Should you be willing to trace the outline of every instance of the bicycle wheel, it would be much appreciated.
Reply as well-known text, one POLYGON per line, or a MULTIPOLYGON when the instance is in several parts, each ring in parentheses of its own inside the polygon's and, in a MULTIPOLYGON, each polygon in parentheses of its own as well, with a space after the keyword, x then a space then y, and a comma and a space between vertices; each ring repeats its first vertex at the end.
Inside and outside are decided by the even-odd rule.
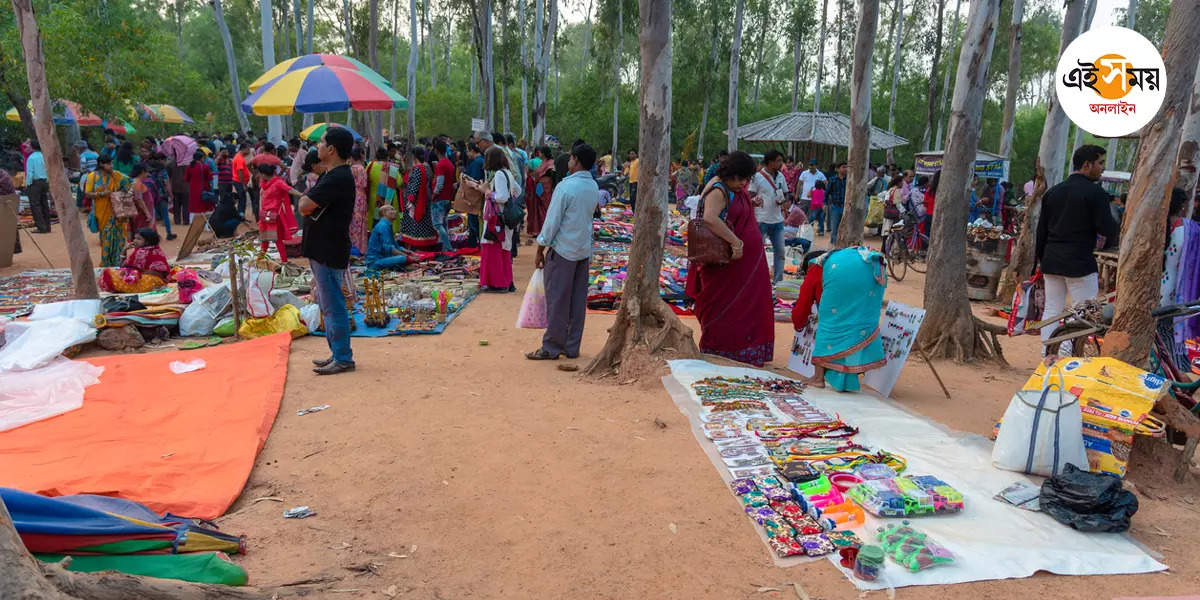
POLYGON ((895 280, 900 283, 906 275, 908 267, 908 256, 907 249, 902 240, 897 240, 897 235, 888 235, 884 242, 885 252, 887 259, 888 271, 895 280))
POLYGON ((916 239, 916 243, 921 249, 914 250, 910 248, 908 252, 909 260, 909 266, 916 272, 923 274, 927 273, 928 238, 918 232, 914 232, 916 239))
MULTIPOLYGON (((1064 355, 1075 357, 1087 358, 1101 356, 1101 345, 1096 333, 1076 337, 1047 345, 1046 350, 1047 355, 1054 354, 1060 354, 1060 350, 1063 343, 1071 342, 1071 350, 1064 355)), ((1052 337, 1059 337, 1082 333, 1093 328, 1083 323, 1068 323, 1055 330, 1052 337)))

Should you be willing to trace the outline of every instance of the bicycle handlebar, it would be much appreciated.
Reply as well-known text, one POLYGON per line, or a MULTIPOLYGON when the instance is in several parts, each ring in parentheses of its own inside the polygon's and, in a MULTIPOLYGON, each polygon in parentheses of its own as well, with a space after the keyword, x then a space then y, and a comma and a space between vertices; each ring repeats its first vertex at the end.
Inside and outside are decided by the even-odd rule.
POLYGON ((1194 302, 1177 304, 1160 307, 1151 311, 1151 316, 1156 318, 1175 317, 1200 313, 1200 300, 1194 302))

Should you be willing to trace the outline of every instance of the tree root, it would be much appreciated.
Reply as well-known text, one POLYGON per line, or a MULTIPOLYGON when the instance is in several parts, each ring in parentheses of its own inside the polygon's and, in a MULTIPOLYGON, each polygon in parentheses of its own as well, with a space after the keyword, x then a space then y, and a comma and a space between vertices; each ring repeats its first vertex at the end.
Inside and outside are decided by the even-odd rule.
POLYGON ((632 296, 623 300, 605 346, 584 370, 584 374, 602 377, 619 374, 636 378, 652 363, 664 354, 686 358, 699 356, 699 351, 693 339, 693 331, 684 324, 665 302, 656 297, 653 302, 644 305, 632 296))
POLYGON ((994 361, 1003 366, 1008 366, 999 339, 1000 334, 1007 334, 1007 329, 1003 326, 992 324, 970 315, 970 323, 962 324, 958 321, 939 328, 935 333, 932 328, 923 336, 919 336, 918 343, 931 359, 950 359, 960 363, 982 360, 994 361), (966 336, 956 335, 964 324, 972 331, 966 336))

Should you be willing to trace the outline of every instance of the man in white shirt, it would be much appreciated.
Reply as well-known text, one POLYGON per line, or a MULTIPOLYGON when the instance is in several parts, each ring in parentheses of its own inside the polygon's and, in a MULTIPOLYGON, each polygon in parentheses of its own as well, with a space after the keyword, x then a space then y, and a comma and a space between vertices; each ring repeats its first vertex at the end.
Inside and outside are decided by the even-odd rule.
POLYGON ((809 168, 799 174, 799 180, 803 185, 801 194, 801 198, 807 200, 811 200, 811 191, 817 181, 827 181, 826 175, 817 168, 817 160, 814 158, 809 160, 809 168))
POLYGON ((783 154, 776 150, 770 150, 765 153, 760 169, 750 181, 749 188, 755 208, 755 214, 761 234, 769 237, 773 251, 774 263, 773 276, 775 281, 781 280, 784 274, 785 254, 783 213, 787 208, 787 183, 781 171, 784 159, 783 154))

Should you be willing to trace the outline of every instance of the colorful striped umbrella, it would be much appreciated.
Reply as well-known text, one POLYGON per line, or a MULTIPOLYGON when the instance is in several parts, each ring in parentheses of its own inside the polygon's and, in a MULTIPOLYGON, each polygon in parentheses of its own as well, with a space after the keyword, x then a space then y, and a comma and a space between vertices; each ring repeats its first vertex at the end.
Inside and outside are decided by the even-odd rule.
POLYGON ((248 86, 248 91, 253 92, 257 90, 282 74, 304 68, 316 66, 330 66, 355 70, 373 79, 387 81, 382 76, 361 62, 349 57, 330 54, 310 54, 279 62, 248 86))
POLYGON ((123 119, 119 119, 115 121, 104 120, 98 124, 107 130, 111 130, 117 134, 126 135, 134 133, 137 131, 135 127, 123 119))
POLYGON ((345 125, 336 123, 328 123, 323 122, 316 123, 300 132, 299 137, 308 141, 318 141, 322 139, 327 129, 331 127, 335 127, 347 129, 353 136, 356 141, 362 141, 362 136, 351 128, 345 125))
POLYGON ((295 113, 315 113, 348 110, 387 110, 408 108, 408 101, 381 78, 356 70, 332 66, 312 66, 286 72, 276 77, 249 95, 241 104, 243 112, 259 115, 283 115, 295 113))
MULTIPOLYGON (((95 115, 84 111, 79 104, 68 100, 55 100, 52 106, 53 110, 61 107, 62 112, 53 114, 53 122, 57 125, 64 125, 77 124, 81 126, 98 126, 102 124, 102 120, 95 115)), ((5 113, 5 117, 11 121, 20 121, 19 113, 14 106, 5 113)), ((32 113, 32 101, 27 105, 32 113)))
POLYGON ((138 105, 139 112, 146 120, 159 121, 169 123, 194 123, 194 120, 181 110, 173 105, 165 104, 151 104, 149 105, 138 105))

